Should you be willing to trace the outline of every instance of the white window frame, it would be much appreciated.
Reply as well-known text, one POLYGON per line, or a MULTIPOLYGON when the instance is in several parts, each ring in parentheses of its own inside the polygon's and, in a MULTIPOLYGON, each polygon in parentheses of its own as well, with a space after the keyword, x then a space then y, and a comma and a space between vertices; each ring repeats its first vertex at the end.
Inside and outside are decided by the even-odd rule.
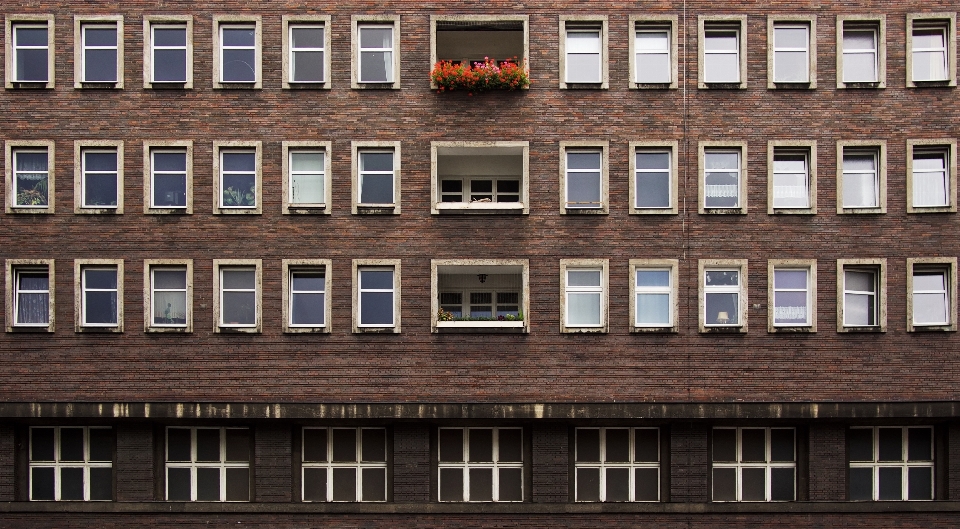
POLYGON ((97 461, 91 459, 90 446, 90 430, 113 430, 108 426, 102 427, 80 426, 31 426, 29 430, 28 449, 28 487, 30 501, 71 501, 61 499, 62 492, 61 471, 66 468, 82 468, 83 474, 84 499, 72 501, 115 501, 116 489, 115 483, 111 484, 112 493, 110 499, 102 500, 92 500, 90 488, 90 470, 96 468, 109 468, 115 482, 116 476, 113 471, 114 461, 116 457, 116 446, 113 447, 112 459, 108 461, 97 461), (62 428, 83 429, 83 445, 84 461, 61 461, 61 432, 62 428), (54 433, 54 461, 33 461, 33 434, 36 429, 52 429, 54 433), (33 471, 37 468, 54 468, 54 500, 42 500, 33 498, 33 471))
POLYGON ((282 15, 283 79, 281 88, 288 89, 304 88, 313 89, 331 89, 331 48, 332 36, 331 17, 327 15, 282 15), (294 74, 295 64, 294 57, 297 51, 319 51, 323 53, 323 79, 319 81, 294 81, 294 74), (298 28, 323 28, 323 48, 293 48, 292 31, 298 28))
POLYGON ((699 312, 698 324, 700 333, 715 332, 748 333, 747 309, 748 305, 748 259, 715 259, 713 260, 699 260, 698 264, 699 312), (706 324, 706 296, 711 293, 735 293, 738 297, 738 306, 737 323, 727 324, 706 324), (706 282, 706 275, 707 271, 738 271, 738 286, 707 287, 706 282))
POLYGON ((767 15, 767 36, 768 40, 767 53, 767 89, 775 89, 780 87, 793 89, 799 87, 810 89, 817 89, 817 25, 816 16, 797 15, 767 15), (781 82, 776 80, 777 52, 788 52, 805 51, 807 58, 807 81, 781 82), (793 48, 780 48, 776 46, 776 32, 777 28, 803 28, 807 35, 807 45, 805 49, 793 48))
MULTIPOLYGON (((352 290, 353 304, 353 333, 392 333, 399 334, 401 330, 401 259, 355 259, 352 263, 352 274, 353 286, 352 290), (393 296, 393 325, 377 324, 361 324, 361 293, 360 276, 362 272, 367 270, 376 271, 391 271, 393 275, 393 287, 390 291, 393 296)), ((369 290, 373 292, 386 292, 386 290, 369 290)))
MULTIPOLYGON (((55 214, 55 198, 56 194, 55 183, 55 143, 51 140, 6 140, 5 145, 5 169, 6 193, 5 212, 9 214, 55 214), (47 205, 17 205, 16 171, 16 155, 21 152, 40 152, 45 150, 47 158, 47 205)), ((34 173, 40 171, 28 171, 34 173)))
POLYGON ((607 333, 609 329, 608 321, 609 317, 609 259, 560 259, 560 292, 561 296, 560 313, 560 333, 607 333), (599 294, 599 300, 600 320, 598 324, 572 324, 568 322, 570 295, 579 293, 586 294, 599 294), (600 272, 600 284, 596 286, 569 286, 568 274, 575 271, 600 272))
POLYGON ((865 427, 850 427, 851 430, 856 429, 871 430, 873 443, 873 461, 848 461, 849 469, 863 468, 872 469, 872 481, 873 487, 871 500, 858 500, 861 501, 929 501, 937 499, 937 475, 936 432, 932 426, 869 426, 865 427), (914 461, 908 460, 909 443, 909 432, 910 428, 922 428, 931 430, 931 454, 934 458, 929 461, 914 461), (902 456, 901 461, 879 461, 879 429, 900 429, 902 438, 901 444, 902 456), (932 498, 920 500, 909 500, 909 472, 910 468, 931 468, 931 486, 932 498), (879 500, 879 493, 880 482, 879 474, 881 468, 898 468, 901 472, 901 498, 897 500, 879 500))
POLYGON ((124 85, 124 23, 122 14, 113 16, 74 16, 74 89, 93 88, 101 88, 108 86, 117 89, 122 89, 124 85), (115 50, 117 55, 116 66, 116 79, 112 81, 87 81, 85 77, 87 57, 85 52, 90 49, 104 49, 115 50), (109 28, 115 29, 117 36, 117 45, 112 47, 104 46, 86 46, 86 29, 107 29, 109 28))
POLYGON ((560 209, 561 215, 575 214, 600 215, 609 214, 609 141, 561 141, 560 146, 560 209), (594 170, 572 169, 568 167, 569 155, 578 153, 600 154, 600 165, 598 169, 600 174, 599 203, 595 205, 577 205, 581 203, 570 202, 568 194, 571 187, 567 182, 571 177, 583 172, 594 172, 594 170))
POLYGON ((437 446, 438 461, 436 472, 438 487, 438 495, 437 500, 444 503, 452 503, 458 500, 440 500, 440 490, 442 490, 441 471, 448 468, 461 469, 463 480, 463 499, 459 502, 470 503, 480 500, 470 500, 470 470, 488 468, 492 470, 492 502, 496 503, 509 501, 499 499, 499 469, 521 469, 521 497, 526 498, 528 494, 524 482, 524 467, 526 462, 525 433, 523 427, 442 427, 438 429, 438 439, 439 439, 439 430, 449 429, 462 431, 463 444, 462 451, 464 462, 448 462, 439 460, 439 455, 441 448, 438 440, 437 446), (469 430, 493 430, 493 462, 475 462, 469 461, 469 430), (519 430, 521 434, 521 462, 499 462, 499 430, 519 430))
MULTIPOLYGON (((701 141, 698 146, 699 169, 698 173, 699 187, 698 213, 702 214, 747 214, 748 209, 747 178, 747 142, 701 141), (706 207, 706 200, 708 196, 708 187, 706 183, 707 173, 712 171, 707 169, 707 157, 711 154, 728 154, 735 152, 738 156, 738 172, 737 195, 738 205, 730 207, 706 207)), ((715 170, 719 172, 731 172, 728 170, 715 170)))
POLYGON ((559 89, 586 88, 609 89, 608 44, 607 15, 560 15, 559 20, 560 37, 559 35, 560 84, 559 89), (572 33, 596 33, 599 50, 594 55, 598 56, 599 62, 596 81, 569 81, 569 56, 574 53, 567 50, 568 44, 568 36, 572 33))
POLYGON ((213 66, 213 86, 216 90, 220 88, 239 89, 245 88, 258 89, 262 88, 262 39, 261 16, 213 15, 213 45, 214 49, 213 66), (250 46, 233 46, 227 47, 223 42, 222 32, 226 29, 248 29, 251 25, 254 30, 254 81, 225 80, 223 71, 224 63, 223 55, 226 50, 231 49, 249 50, 250 46))
POLYGON ((907 173, 906 191, 907 195, 907 213, 957 213, 957 176, 958 172, 957 157, 957 139, 951 138, 937 139, 907 140, 907 151, 906 155, 907 173), (923 154, 937 154, 943 156, 946 175, 946 187, 945 191, 947 204, 943 205, 916 205, 915 192, 914 188, 917 184, 915 172, 921 173, 916 168, 915 157, 923 154))
POLYGON ((743 15, 724 15, 712 16, 699 15, 698 20, 698 89, 721 89, 726 88, 747 89, 747 17, 743 15), (706 65, 709 60, 709 55, 729 55, 735 52, 738 63, 738 81, 714 81, 706 78, 706 65), (735 32, 738 44, 736 52, 722 51, 707 51, 708 33, 735 32))
POLYGON ((263 201, 262 192, 262 141, 215 141, 213 145, 214 153, 213 165, 214 181, 213 214, 236 214, 257 215, 262 214, 263 201), (223 196, 224 188, 223 179, 225 175, 223 168, 223 157, 224 153, 237 153, 254 154, 255 168, 255 194, 253 206, 227 206, 223 204, 223 196))
POLYGON ((629 15, 628 33, 630 58, 629 63, 629 89, 659 89, 665 86, 669 89, 677 89, 679 73, 678 62, 678 20, 676 15, 629 15), (639 79, 640 71, 637 59, 638 55, 645 54, 636 48, 636 34, 643 32, 667 32, 667 50, 669 83, 650 83, 639 79))
POLYGON ((380 427, 303 427, 300 432, 301 438, 301 468, 300 473, 301 481, 300 500, 307 503, 314 503, 306 498, 306 470, 311 469, 322 469, 326 471, 326 489, 325 502, 338 502, 350 500, 334 500, 334 469, 350 469, 355 471, 356 489, 354 503, 376 503, 388 501, 389 497, 390 481, 388 476, 390 455, 389 450, 389 433, 386 428, 380 427), (355 430, 357 460, 344 462, 334 461, 333 454, 333 430, 355 430), (363 430, 379 430, 384 432, 384 461, 362 461, 363 439, 362 434, 363 430), (384 500, 369 500, 363 499, 363 471, 368 469, 379 469, 384 472, 384 500), (307 430, 326 430, 326 461, 311 462, 306 460, 306 450, 307 444, 305 435, 307 430))
POLYGON ((352 29, 352 64, 351 89, 400 89, 400 42, 401 36, 399 15, 352 15, 351 19, 352 29), (361 79, 361 52, 360 33, 364 27, 386 27, 392 30, 392 48, 371 48, 366 51, 379 51, 391 53, 392 68, 387 68, 387 81, 366 81, 361 79))
POLYGON ((193 55, 193 19, 191 15, 144 15, 143 22, 144 48, 143 52, 144 64, 143 80, 145 89, 172 88, 192 89, 194 80, 193 55), (157 28, 167 29, 172 28, 183 28, 185 33, 185 47, 164 47, 159 49, 184 49, 186 61, 185 66, 185 81, 154 81, 154 52, 156 48, 153 43, 153 30, 157 28))
POLYGON ((119 259, 76 259, 74 263, 75 301, 75 332, 107 332, 122 333, 124 325, 124 261, 119 259), (85 286, 85 273, 89 270, 112 270, 116 273, 117 285, 116 289, 94 290, 90 291, 116 292, 117 305, 116 324, 86 323, 86 294, 88 290, 85 286))
MULTIPOLYGON (((6 332, 26 331, 43 332, 55 332, 55 261, 51 259, 7 259, 5 263, 5 278, 6 292, 5 298, 6 332), (47 272, 48 286, 46 292, 48 296, 47 323, 39 324, 19 323, 17 320, 20 290, 18 278, 20 273, 41 272, 47 272)), ((45 291, 29 291, 40 293, 45 291)))
MULTIPOLYGON (((887 332, 886 272, 886 259, 837 259, 837 332, 887 332), (845 298, 847 291, 845 287, 845 271, 864 272, 874 273, 875 289, 873 293, 876 313, 876 323, 872 325, 847 325, 844 312, 845 298)), ((850 295, 870 295, 868 291, 850 291, 850 295)))
POLYGON ((330 333, 332 328, 332 259, 282 259, 283 270, 282 285, 282 317, 284 333, 330 333), (323 325, 296 325, 292 323, 294 293, 293 288, 292 275, 298 272, 324 272, 324 289, 322 293, 324 297, 324 309, 323 313, 324 321, 323 325))
POLYGON ((608 469, 628 469, 628 502, 659 502, 661 497, 660 452, 661 448, 660 429, 656 427, 579 427, 575 429, 574 476, 575 502, 590 502, 594 500, 585 500, 580 498, 579 483, 578 477, 581 470, 594 469, 599 469, 599 502, 616 501, 606 498, 607 488, 606 483, 608 469), (629 448, 629 461, 621 462, 611 462, 606 460, 607 445, 606 435, 609 430, 628 430, 629 448), (657 460, 653 462, 636 461, 636 434, 637 430, 655 431, 657 438, 657 460), (654 469, 657 473, 657 498, 653 500, 636 500, 636 473, 637 469, 654 469), (600 461, 580 461, 576 451, 580 449, 579 433, 586 430, 598 430, 600 442, 600 461))
MULTIPOLYGON (((248 478, 253 479, 253 461, 241 462, 226 461, 226 430, 247 430, 249 439, 253 439, 254 433, 253 429, 243 427, 239 428, 223 427, 181 427, 167 427, 164 431, 164 498, 168 501, 176 501, 169 499, 169 470, 176 468, 186 468, 191 470, 191 502, 207 500, 197 500, 197 468, 215 468, 219 470, 220 498, 219 502, 250 502, 254 499, 248 483, 248 500, 226 500, 226 475, 227 469, 234 468, 248 469, 248 478), (197 436, 196 432, 201 429, 219 430, 220 444, 220 461, 197 461, 197 436), (169 433, 170 429, 185 429, 190 430, 191 440, 191 462, 179 462, 169 461, 169 433)), ((255 456, 253 446, 250 447, 249 454, 251 461, 255 456)), ((218 500, 208 500, 212 502, 218 500)))
POLYGON ((817 260, 799 259, 770 259, 768 263, 767 271, 768 281, 768 333, 791 333, 802 332, 813 333, 817 331, 817 297, 816 293, 817 277, 817 260), (776 292, 797 292, 804 291, 806 295, 806 323, 777 323, 776 292), (778 289, 776 283, 776 272, 781 270, 794 271, 804 271, 806 275, 806 290, 782 288, 778 289))
POLYGON ((390 214, 399 215, 401 211, 401 141, 352 141, 351 146, 352 200, 352 214, 390 214), (393 153, 393 203, 379 204, 360 203, 362 175, 367 172, 361 172, 361 162, 360 158, 362 153, 393 153))
POLYGON ((852 88, 886 88, 886 34, 885 29, 886 15, 837 15, 836 33, 837 89, 852 88), (872 31, 874 35, 874 55, 876 79, 872 81, 844 81, 844 55, 848 53, 870 53, 870 50, 858 50, 844 51, 843 41, 845 32, 849 31, 872 31))
POLYGON ((143 209, 144 214, 180 214, 191 215, 193 211, 193 143, 191 139, 181 141, 143 141, 143 176, 144 182, 143 209), (153 191, 155 186, 154 153, 183 153, 185 157, 185 206, 155 206, 153 191))
POLYGON ((956 13, 950 12, 943 12, 939 13, 907 13, 906 44, 906 87, 947 86, 953 87, 957 86, 957 44, 956 13), (914 54, 918 51, 928 51, 914 46, 913 34, 915 30, 930 30, 938 29, 943 31, 945 45, 943 49, 946 72, 946 78, 939 80, 914 80, 913 71, 914 54))
POLYGON ((630 141, 629 146, 629 169, 630 173, 629 184, 629 215, 651 215, 678 214, 679 179, 678 177, 680 169, 678 162, 679 143, 675 141, 630 141), (636 156, 642 153, 667 153, 669 157, 668 179, 669 202, 666 207, 637 207, 637 200, 640 191, 637 186, 637 175, 646 172, 662 172, 658 170, 642 170, 637 167, 636 156))
MULTIPOLYGON (((124 194, 124 142, 120 140, 96 140, 84 141, 76 140, 74 144, 74 214, 123 214, 124 210, 123 202, 124 194), (86 178, 87 174, 86 153, 112 153, 116 155, 117 169, 116 173, 117 201, 116 206, 108 205, 86 205, 86 178)), ((107 171, 95 171, 96 174, 107 174, 107 171)))
POLYGON ((761 502, 773 502, 796 501, 798 489, 797 456, 797 429, 790 427, 715 427, 712 431, 723 430, 736 430, 736 461, 728 462, 719 462, 714 460, 713 453, 715 445, 711 442, 711 477, 716 469, 734 469, 736 473, 736 500, 721 500, 715 499, 714 490, 711 490, 711 501, 724 503, 729 502, 746 502, 754 500, 743 500, 743 484, 742 477, 744 469, 763 469, 765 473, 765 499, 761 502), (765 437, 764 445, 766 462, 742 462, 742 430, 763 430, 765 437), (776 468, 788 468, 794 470, 794 498, 790 500, 772 500, 772 470, 776 468), (794 432, 793 462, 772 461, 772 447, 771 430, 790 430, 794 432))
POLYGON ((144 276, 143 290, 144 310, 144 332, 153 333, 193 333, 193 261, 189 259, 146 259, 143 266, 144 276), (154 311, 153 300, 156 291, 153 285, 153 271, 184 271, 186 282, 184 291, 185 301, 185 324, 155 324, 153 316, 154 311))
POLYGON ((635 333, 650 332, 663 332, 674 333, 679 332, 679 278, 678 273, 679 261, 675 259, 629 259, 629 279, 628 290, 630 294, 629 311, 629 324, 631 331, 635 333), (639 324, 637 320, 638 314, 637 297, 644 294, 667 294, 669 298, 669 314, 670 320, 666 325, 652 324, 639 324), (644 270, 663 270, 669 272, 669 287, 641 287, 637 285, 637 273, 644 270))
MULTIPOLYGON (((38 88, 51 89, 55 87, 55 64, 56 56, 54 15, 11 14, 5 17, 5 67, 6 77, 5 88, 9 89, 20 88, 38 88), (16 44, 15 34, 16 27, 45 27, 47 34, 47 43, 45 47, 47 54, 47 80, 21 80, 16 68, 17 58, 17 50, 22 48, 16 44)), ((23 46, 24 49, 44 49, 38 46, 23 46)))
POLYGON ((817 142, 800 140, 769 140, 767 146, 767 197, 767 214, 772 215, 802 215, 806 214, 812 215, 817 213, 817 142), (775 202, 777 189, 776 183, 777 179, 776 163, 778 156, 804 156, 805 160, 807 203, 807 207, 791 207, 777 206, 775 202))
MULTIPOLYGON (((262 333, 262 259, 214 259, 213 263, 214 317, 214 333, 262 333), (253 290, 255 303, 254 310, 254 323, 231 323, 223 321, 223 295, 225 291, 222 285, 222 272, 231 270, 244 271, 255 271, 255 285, 253 290)), ((248 288, 234 291, 249 292, 248 288)))
POLYGON ((304 214, 316 214, 329 215, 332 211, 332 197, 331 154, 332 144, 329 140, 325 142, 303 141, 282 141, 282 185, 284 190, 282 211, 283 215, 304 214), (293 166, 291 161, 292 155, 297 153, 321 153, 323 157, 322 179, 323 185, 323 202, 317 203, 293 202, 293 166))
POLYGON ((887 198, 887 167, 886 140, 846 140, 837 142, 837 214, 885 214, 887 198), (875 183, 877 191, 877 206, 860 206, 850 207, 844 205, 844 174, 863 174, 862 172, 845 170, 844 158, 845 152, 854 155, 863 155, 872 154, 876 162, 875 169, 875 183))
POLYGON ((935 258, 907 258, 907 332, 928 331, 954 331, 958 330, 957 319, 957 257, 939 257, 935 258), (915 295, 921 293, 938 293, 943 295, 947 318, 946 322, 937 322, 915 323, 915 295), (914 278, 915 274, 924 272, 936 272, 943 275, 945 282, 945 289, 939 292, 917 291, 914 285, 914 278))

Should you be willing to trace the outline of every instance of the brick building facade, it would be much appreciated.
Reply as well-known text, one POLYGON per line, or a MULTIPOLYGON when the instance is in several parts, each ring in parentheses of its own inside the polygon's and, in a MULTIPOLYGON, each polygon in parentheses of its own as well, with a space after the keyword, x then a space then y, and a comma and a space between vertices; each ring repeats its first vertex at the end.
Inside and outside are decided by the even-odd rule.
POLYGON ((4 26, 0 140, 4 145, 0 249, 5 297, 0 348, 0 527, 226 526, 323 527, 740 527, 744 526, 955 527, 960 505, 960 389, 957 329, 957 4, 948 1, 772 2, 360 2, 70 2, 37 0, 0 5, 4 26), (529 72, 530 87, 507 91, 438 90, 430 75, 434 62, 466 63, 512 59, 529 72))

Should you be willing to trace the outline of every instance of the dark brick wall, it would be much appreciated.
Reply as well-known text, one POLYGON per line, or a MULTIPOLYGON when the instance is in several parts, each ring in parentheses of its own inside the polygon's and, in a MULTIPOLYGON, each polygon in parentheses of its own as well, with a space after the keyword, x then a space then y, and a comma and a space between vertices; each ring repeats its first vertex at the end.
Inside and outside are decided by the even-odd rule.
POLYGON ((847 495, 846 484, 846 451, 845 438, 846 426, 832 423, 819 424, 814 422, 809 429, 809 495, 811 501, 840 501, 845 500, 847 495))
POLYGON ((290 426, 283 423, 278 424, 262 423, 254 427, 255 447, 255 467, 254 471, 256 478, 255 489, 256 501, 265 502, 290 502, 292 498, 293 487, 292 464, 292 435, 290 426))
POLYGON ((120 423, 115 426, 116 436, 116 460, 115 464, 116 500, 121 502, 134 501, 150 501, 155 499, 156 479, 155 473, 156 463, 154 459, 155 450, 154 443, 154 427, 148 423, 120 423))
POLYGON ((947 447, 947 461, 948 483, 947 499, 954 500, 960 499, 960 425, 953 424, 948 428, 947 447))
POLYGON ((393 428, 393 501, 400 503, 419 502, 426 502, 431 501, 431 485, 430 427, 425 424, 400 423, 393 428))
POLYGON ((16 465, 15 442, 15 433, 14 428, 7 426, 0 426, 0 501, 13 501, 15 498, 15 471, 16 465))
POLYGON ((689 423, 671 425, 670 448, 670 463, 671 483, 670 498, 671 502, 701 502, 710 501, 710 496, 708 471, 709 459, 708 441, 709 427, 703 424, 689 423))
POLYGON ((565 502, 571 500, 569 491, 570 461, 573 456, 573 448, 570 444, 569 435, 569 429, 566 425, 548 424, 535 424, 532 428, 532 474, 533 482, 532 501, 536 503, 559 502, 565 502))

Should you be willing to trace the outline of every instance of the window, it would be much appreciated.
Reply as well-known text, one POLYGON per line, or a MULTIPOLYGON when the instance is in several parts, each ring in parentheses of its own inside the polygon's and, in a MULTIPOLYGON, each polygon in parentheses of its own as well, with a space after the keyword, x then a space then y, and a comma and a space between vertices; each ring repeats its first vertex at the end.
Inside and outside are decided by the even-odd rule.
POLYGON ((95 141, 74 141, 75 160, 74 205, 74 213, 123 214, 123 141, 114 141, 93 140, 95 141))
POLYGON ((319 428, 305 427, 302 431, 302 499, 306 502, 387 502, 387 437, 385 428, 319 428))
POLYGON ((352 142, 352 170, 354 178, 352 213, 357 214, 400 214, 400 142, 352 142))
POLYGON ((955 139, 944 139, 940 140, 907 140, 907 213, 931 213, 956 212, 956 176, 957 172, 955 139))
POLYGON ((816 88, 816 16, 798 16, 776 17, 768 16, 767 22, 768 48, 767 64, 768 72, 768 88, 774 89, 779 86, 787 88, 802 87, 811 89, 816 88))
POLYGON ((261 214, 262 210, 261 142, 226 141, 228 142, 214 142, 215 201, 213 210, 214 214, 261 214))
POLYGON ((330 333, 331 304, 329 295, 331 282, 331 261, 320 259, 283 259, 284 276, 283 281, 283 311, 284 333, 330 333))
POLYGON ((523 430, 519 428, 438 428, 438 458, 439 502, 523 502, 523 430))
POLYGON ((30 501, 113 501, 113 489, 114 431, 108 427, 30 427, 29 432, 30 440, 29 461, 30 501))
POLYGON ((907 258, 907 311, 908 315, 907 328, 908 332, 921 330, 940 331, 956 331, 956 270, 957 262, 956 258, 907 258))
POLYGON ((251 442, 250 430, 246 428, 169 427, 166 431, 166 501, 211 501, 215 502, 250 501, 250 480, 251 442))
POLYGON ((193 184, 193 168, 192 141, 144 142, 144 214, 192 214, 193 204, 192 188, 193 184))
POLYGON ((261 332, 261 299, 262 267, 261 260, 214 259, 214 289, 217 294, 214 307, 215 319, 215 332, 238 332, 257 333, 261 332))
POLYGON ((6 331, 31 330, 53 332, 55 315, 54 292, 55 283, 54 260, 6 259, 6 331))
POLYGON ((575 446, 576 502, 610 502, 659 501, 660 476, 659 471, 660 452, 658 428, 577 428, 575 446))
POLYGON ((852 500, 883 501, 934 500, 934 468, 933 427, 923 426, 919 427, 852 427, 848 431, 849 477, 848 499, 852 500))
MULTIPOLYGON (((431 15, 431 65, 441 61, 469 65, 476 63, 483 63, 488 59, 501 63, 508 60, 522 66, 527 63, 530 56, 528 49, 528 15, 431 15)), ((431 88, 437 89, 437 86, 431 79, 431 88)))
POLYGON ((74 48, 75 88, 93 87, 98 88, 108 87, 113 88, 123 88, 123 16, 83 17, 74 16, 74 33, 75 37, 74 48))
POLYGON ((844 141, 838 142, 838 173, 838 214, 872 213, 886 213, 886 146, 884 141, 871 141, 844 141))
POLYGON ((528 332, 529 328, 527 324, 529 313, 528 260, 444 260, 431 261, 432 277, 431 288, 432 294, 432 332, 521 333, 528 332))
POLYGON ((219 16, 214 16, 214 47, 217 51, 214 60, 214 70, 213 75, 215 88, 261 88, 261 70, 260 17, 238 16, 219 16))
POLYGON ((192 332, 193 328, 192 302, 193 296, 193 269, 191 260, 144 260, 144 295, 145 299, 144 332, 192 332))
POLYGON ((700 16, 699 21, 700 43, 698 88, 746 88, 746 16, 700 16))
POLYGON ((816 214, 816 141, 768 141, 768 214, 816 214))
POLYGON ((727 330, 743 333, 747 332, 746 310, 747 304, 747 260, 700 260, 698 265, 700 280, 700 332, 720 331, 727 330))
POLYGON ((180 88, 189 89, 193 88, 193 22, 191 16, 156 16, 144 15, 144 88, 180 88))
POLYGON ((678 328, 678 260, 656 260, 630 259, 631 286, 633 293, 630 304, 631 325, 633 332, 676 332, 678 328))
POLYGON ((842 15, 837 17, 837 48, 841 51, 837 53, 837 88, 855 88, 859 87, 884 88, 886 71, 885 64, 885 15, 842 15))
POLYGON ((560 15, 561 66, 562 78, 560 89, 586 87, 609 88, 608 77, 608 63, 606 59, 607 41, 606 17, 589 17, 560 15))
POLYGON ((743 162, 746 158, 746 143, 731 143, 701 142, 699 148, 701 176, 699 213, 704 214, 747 214, 746 180, 747 176, 746 166, 743 162))
POLYGON ((716 502, 736 501, 740 502, 791 501, 796 500, 796 433, 794 428, 714 428, 712 432, 712 500, 716 502))
POLYGON ((399 333, 401 329, 400 322, 400 260, 353 260, 354 307, 353 332, 358 333, 366 332, 399 333))
POLYGON ((607 332, 608 278, 608 261, 604 259, 560 259, 561 283, 561 332, 607 332))
POLYGON ((358 16, 352 16, 353 36, 352 42, 354 59, 353 63, 352 88, 400 88, 399 47, 400 25, 399 17, 390 15, 378 15, 358 16))
POLYGON ((678 69, 677 16, 670 16, 631 15, 629 24, 632 32, 630 36, 630 88, 678 88, 678 69))
POLYGON ((331 38, 330 23, 330 16, 324 15, 288 16, 283 14, 283 88, 318 88, 327 89, 331 87, 329 79, 331 38))
POLYGON ((865 331, 884 332, 886 328, 886 280, 885 259, 862 259, 858 260, 837 260, 838 282, 838 332, 865 331))
POLYGON ((528 142, 431 142, 431 214, 465 214, 472 213, 529 214, 529 149, 528 142))
POLYGON ((816 277, 816 260, 769 260, 768 265, 768 332, 816 332, 816 297, 815 293, 816 277))
POLYGON ((956 13, 909 13, 907 17, 907 52, 906 57, 907 87, 930 86, 956 86, 956 13))
POLYGON ((77 297, 76 304, 76 332, 97 331, 123 332, 123 260, 89 259, 86 260, 75 260, 75 276, 77 297))
POLYGON ((6 213, 54 213, 55 183, 54 141, 20 141, 8 140, 5 144, 5 171, 7 204, 6 213))
POLYGON ((678 210, 678 181, 676 175, 678 146, 677 142, 630 142, 630 170, 632 177, 629 182, 630 202, 630 214, 676 214, 678 210))
POLYGON ((283 184, 285 192, 283 210, 283 214, 330 214, 331 193, 330 160, 331 142, 282 142, 283 152, 283 184))
POLYGON ((608 185, 608 166, 607 155, 609 146, 607 142, 560 142, 561 173, 561 214, 609 214, 608 185))
POLYGON ((5 37, 6 47, 6 88, 34 87, 45 88, 54 88, 55 83, 54 22, 54 15, 7 15, 6 20, 6 33, 5 37))

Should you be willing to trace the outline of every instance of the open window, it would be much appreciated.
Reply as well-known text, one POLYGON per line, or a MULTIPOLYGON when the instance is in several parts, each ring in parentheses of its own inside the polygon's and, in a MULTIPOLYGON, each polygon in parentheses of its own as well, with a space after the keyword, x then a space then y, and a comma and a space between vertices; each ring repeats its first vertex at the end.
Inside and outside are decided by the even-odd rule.
POLYGON ((837 17, 837 88, 884 88, 886 76, 885 15, 842 15, 837 17))
POLYGON ((956 13, 909 13, 907 17, 907 43, 906 66, 908 87, 941 86, 956 86, 956 13))
POLYGON ((746 16, 701 16, 699 20, 699 70, 698 88, 747 89, 747 66, 746 53, 747 31, 746 16))
POLYGON ((513 332, 525 333, 529 331, 528 319, 529 309, 528 260, 494 260, 465 259, 461 260, 432 260, 432 332, 482 333, 513 332))
POLYGON ((849 260, 839 259, 837 263, 837 332, 886 332, 886 259, 855 259, 849 260))
POLYGON ((629 38, 630 54, 630 89, 650 88, 655 89, 667 88, 674 89, 678 87, 678 56, 677 19, 676 15, 630 15, 630 29, 632 33, 629 38))
POLYGON ((957 209, 957 196, 956 181, 957 169, 956 140, 951 138, 941 139, 907 140, 907 213, 955 213, 957 209))
POLYGON ((779 15, 767 17, 767 88, 773 89, 780 88, 794 89, 799 88, 815 89, 817 86, 816 17, 803 15, 779 15))
POLYGON ((768 199, 767 210, 768 214, 815 214, 817 210, 816 178, 817 174, 816 155, 816 141, 773 140, 768 142, 767 170, 767 193, 768 199))
POLYGON ((954 256, 942 258, 907 258, 907 331, 957 331, 957 297, 956 276, 957 260, 954 256))
POLYGON ((838 142, 837 193, 837 214, 867 214, 886 213, 886 191, 887 186, 886 169, 886 142, 882 140, 852 140, 838 142))
MULTIPOLYGON (((484 63, 488 60, 499 62, 510 61, 517 64, 525 63, 529 59, 528 44, 528 17, 524 15, 431 15, 431 64, 434 65, 441 61, 471 66, 475 63, 484 63)), ((431 81, 431 88, 436 89, 437 85, 431 81)))
POLYGON ((431 149, 432 203, 431 213, 435 214, 478 213, 529 214, 528 186, 529 154, 528 141, 518 142, 434 142, 431 149))
POLYGON ((30 260, 26 259, 6 259, 6 332, 28 331, 43 332, 55 332, 55 275, 53 259, 30 260))

